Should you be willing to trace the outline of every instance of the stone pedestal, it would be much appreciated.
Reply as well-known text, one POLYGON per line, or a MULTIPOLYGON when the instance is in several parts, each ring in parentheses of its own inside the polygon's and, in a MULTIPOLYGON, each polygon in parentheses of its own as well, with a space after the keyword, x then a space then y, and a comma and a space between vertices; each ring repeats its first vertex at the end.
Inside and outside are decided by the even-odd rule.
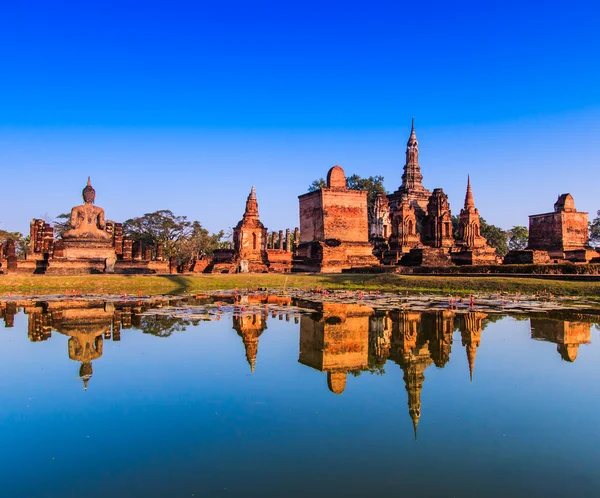
POLYGON ((65 240, 64 242, 63 257, 69 261, 84 260, 97 260, 116 259, 115 249, 109 241, 77 240, 65 240))

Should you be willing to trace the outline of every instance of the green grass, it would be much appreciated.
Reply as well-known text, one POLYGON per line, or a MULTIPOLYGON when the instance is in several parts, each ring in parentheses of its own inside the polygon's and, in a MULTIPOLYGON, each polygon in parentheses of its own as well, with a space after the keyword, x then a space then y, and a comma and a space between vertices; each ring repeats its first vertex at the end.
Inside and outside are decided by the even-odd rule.
POLYGON ((163 275, 136 276, 114 275, 63 276, 6 275, 0 276, 0 295, 15 294, 55 294, 74 290, 82 293, 129 294, 176 294, 235 288, 244 289, 258 287, 273 289, 278 288, 308 288, 323 287, 329 289, 356 290, 379 290, 383 292, 401 292, 405 291, 452 294, 461 294, 503 291, 513 293, 531 294, 546 291, 556 295, 600 297, 600 281, 583 282, 559 280, 543 280, 534 278, 502 276, 488 277, 470 277, 433 275, 357 274, 318 275, 292 274, 234 274, 230 275, 163 275))

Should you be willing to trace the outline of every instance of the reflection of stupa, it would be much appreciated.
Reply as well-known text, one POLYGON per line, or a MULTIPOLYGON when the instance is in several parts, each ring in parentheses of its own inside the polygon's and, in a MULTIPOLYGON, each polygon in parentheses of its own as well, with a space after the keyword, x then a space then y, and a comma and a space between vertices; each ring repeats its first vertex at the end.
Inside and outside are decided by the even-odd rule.
POLYGON ((241 338, 242 338, 246 353, 246 357, 252 373, 255 371, 256 360, 258 351, 258 344, 259 338, 262 333, 267 327, 265 315, 256 313, 258 314, 252 314, 233 317, 233 327, 241 338))
POLYGON ((421 313, 415 312, 393 312, 394 323, 392 339, 393 343, 391 359, 399 364, 403 372, 403 377, 408 395, 408 407, 413 426, 416 440, 418 423, 421 415, 421 403, 420 396, 425 377, 424 372, 433 362, 429 348, 429 343, 425 338, 427 334, 426 325, 435 326, 435 320, 431 323, 427 320, 421 325, 421 313))
MULTIPOLYGON (((425 314, 423 318, 425 327, 426 319, 431 319, 435 322, 431 328, 431 333, 429 341, 429 347, 433 361, 438 368, 442 368, 449 362, 452 345, 452 337, 454 330, 454 320, 455 314, 451 311, 438 311, 433 316, 425 314)), ((429 327, 426 328, 429 332, 429 327)))
POLYGON ((372 315, 369 319, 369 358, 373 360, 377 364, 375 365, 383 366, 390 354, 392 326, 390 317, 386 315, 372 315))
POLYGON ((459 328, 461 332, 462 345, 466 347, 467 358, 469 366, 470 379, 472 382, 475 361, 477 350, 481 342, 481 333, 483 329, 483 321, 487 316, 487 314, 479 312, 470 312, 460 316, 459 328))
POLYGON ((336 394, 340 394, 345 390, 347 372, 366 369, 368 365, 369 337, 369 317, 373 312, 372 308, 355 304, 346 304, 324 303, 320 309, 321 313, 319 317, 303 315, 300 322, 300 347, 299 362, 322 372, 327 372, 327 384, 330 391, 336 394))
POLYGON ((578 351, 579 344, 589 344, 591 341, 591 330, 589 323, 581 322, 571 322, 559 320, 543 319, 534 319, 530 319, 531 338, 556 343, 557 349, 563 360, 570 362, 574 362, 577 357, 578 351))

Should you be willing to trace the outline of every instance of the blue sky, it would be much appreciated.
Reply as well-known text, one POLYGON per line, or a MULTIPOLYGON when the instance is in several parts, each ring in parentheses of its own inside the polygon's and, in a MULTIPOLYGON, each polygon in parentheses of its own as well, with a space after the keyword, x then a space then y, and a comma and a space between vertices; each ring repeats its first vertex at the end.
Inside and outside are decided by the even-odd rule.
POLYGON ((0 8, 0 164, 1 176, 0 229, 27 231, 30 218, 57 215, 80 203, 80 192, 90 174, 97 191, 97 203, 116 221, 164 208, 200 221, 212 231, 233 226, 240 219, 249 187, 256 185, 262 221, 272 230, 298 226, 297 196, 334 164, 341 164, 349 174, 383 175, 389 192, 399 187, 411 117, 415 115, 425 187, 444 187, 456 215, 462 205, 467 174, 471 173, 476 203, 483 217, 504 228, 527 223, 527 215, 549 211, 560 193, 572 192, 578 208, 593 213, 600 208, 597 194, 600 126, 599 7, 592 2, 232 2, 32 2, 8 2, 0 8))

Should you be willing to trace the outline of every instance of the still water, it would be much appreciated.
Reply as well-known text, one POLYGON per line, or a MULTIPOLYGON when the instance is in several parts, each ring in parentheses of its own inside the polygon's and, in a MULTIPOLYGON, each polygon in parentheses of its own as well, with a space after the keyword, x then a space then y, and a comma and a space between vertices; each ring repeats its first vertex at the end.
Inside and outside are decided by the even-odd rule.
POLYGON ((175 318, 164 307, 159 314, 147 314, 152 306, 65 302, 2 310, 5 326, 0 325, 0 491, 1 497, 244 496, 598 496, 600 485, 600 339, 594 317, 549 318, 446 311, 431 313, 399 311, 376 313, 361 305, 320 304, 311 313, 290 309, 223 308, 217 319, 175 318))

